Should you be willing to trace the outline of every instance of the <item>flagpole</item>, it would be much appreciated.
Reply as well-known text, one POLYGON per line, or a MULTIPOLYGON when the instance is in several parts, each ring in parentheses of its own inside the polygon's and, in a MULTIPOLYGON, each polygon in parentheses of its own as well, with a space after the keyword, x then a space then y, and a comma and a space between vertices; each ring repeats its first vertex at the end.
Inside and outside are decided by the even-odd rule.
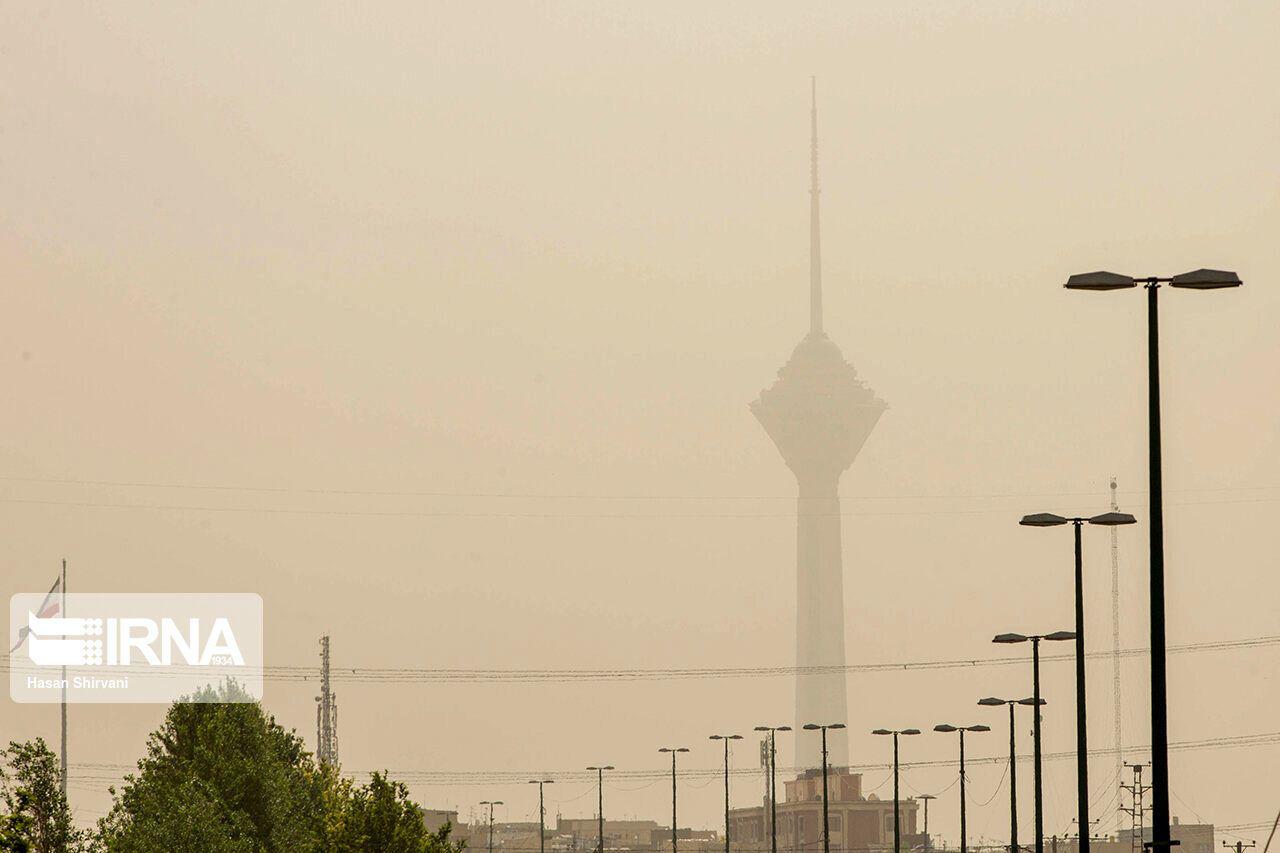
MULTIPOLYGON (((64 802, 67 796, 68 778, 67 735, 68 722, 67 709, 67 670, 65 664, 62 668, 61 707, 61 790, 64 802)), ((67 618, 66 607, 67 576, 66 569, 66 558, 62 562, 61 594, 62 600, 60 609, 62 618, 67 618)))

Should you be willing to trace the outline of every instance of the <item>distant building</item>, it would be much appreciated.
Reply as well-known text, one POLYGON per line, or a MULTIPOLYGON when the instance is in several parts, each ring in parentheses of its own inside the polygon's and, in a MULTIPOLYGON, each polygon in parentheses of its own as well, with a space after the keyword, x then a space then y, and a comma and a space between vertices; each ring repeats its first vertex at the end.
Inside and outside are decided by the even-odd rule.
POLYGON ((454 810, 420 808, 424 825, 428 831, 434 833, 447 824, 451 825, 456 832, 459 826, 458 819, 458 812, 454 810))
MULTIPOLYGON (((1212 853, 1215 849, 1215 829, 1213 824, 1183 824, 1174 816, 1171 825, 1171 838, 1179 842, 1176 848, 1177 853, 1212 853)), ((1115 835, 1102 839, 1092 838, 1089 846, 1091 853, 1144 853, 1143 843, 1153 841, 1151 827, 1146 827, 1135 833, 1132 829, 1122 829, 1115 835)), ((1078 843, 1076 838, 1045 839, 1046 853, 1077 853, 1078 843)))
MULTIPOLYGON (((828 802, 830 845, 833 853, 849 853, 893 849, 893 807, 892 794, 886 801, 873 793, 863 796, 862 776, 845 768, 830 768, 828 774, 828 802)), ((785 798, 777 804, 778 836, 778 851, 814 851, 822 849, 822 776, 820 770, 807 770, 793 780, 784 782, 785 798)), ((735 809, 730 811, 730 838, 735 849, 745 851, 768 851, 770 847, 770 807, 766 802, 760 806, 735 809)), ((918 800, 907 798, 899 801, 900 831, 903 849, 927 848, 926 837, 917 830, 918 800)))

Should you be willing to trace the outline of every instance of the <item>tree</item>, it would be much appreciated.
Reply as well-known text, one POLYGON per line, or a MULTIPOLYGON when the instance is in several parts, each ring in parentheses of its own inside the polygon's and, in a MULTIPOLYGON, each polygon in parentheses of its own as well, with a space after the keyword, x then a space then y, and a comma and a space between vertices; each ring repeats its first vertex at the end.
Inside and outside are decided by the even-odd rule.
POLYGON ((139 773, 126 778, 109 814, 99 822, 100 843, 105 850, 126 853, 158 853, 179 850, 197 850, 215 853, 291 853, 315 849, 324 823, 321 781, 300 738, 279 726, 233 682, 207 689, 171 706, 161 727, 148 738, 146 757, 139 762, 139 773))
POLYGON ((363 853, 459 853, 465 845, 449 841, 451 828, 448 824, 433 834, 426 829, 421 810, 409 797, 407 788, 403 783, 391 780, 386 773, 375 772, 367 785, 356 787, 345 780, 341 780, 343 796, 331 798, 331 804, 341 810, 330 814, 335 819, 326 823, 331 830, 326 838, 325 851, 359 851, 363 853))
POLYGON ((0 850, 20 853, 67 853, 81 849, 86 837, 74 827, 66 798, 62 790, 59 760, 42 738, 26 742, 12 742, 0 755, 7 767, 0 766, 0 783, 3 787, 4 814, 0 816, 0 850))
POLYGON ((111 812, 99 822, 98 847, 108 853, 170 853, 192 851, 203 853, 461 853, 463 845, 449 840, 450 826, 432 834, 426 830, 419 807, 410 800, 406 786, 376 772, 366 785, 358 786, 332 766, 318 765, 295 733, 283 729, 233 682, 207 689, 170 707, 162 726, 147 739, 147 754, 119 792, 112 788, 115 801, 111 812))

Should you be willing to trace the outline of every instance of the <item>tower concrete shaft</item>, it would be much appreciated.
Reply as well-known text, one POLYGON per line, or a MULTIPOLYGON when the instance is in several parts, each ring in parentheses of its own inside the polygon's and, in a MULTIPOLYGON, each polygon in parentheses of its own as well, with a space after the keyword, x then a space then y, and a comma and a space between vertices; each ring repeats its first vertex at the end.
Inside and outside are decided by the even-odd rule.
MULTIPOLYGON (((816 99, 811 115, 810 329, 779 372, 777 381, 749 406, 796 477, 798 488, 797 519, 796 636, 796 758, 800 768, 816 768, 821 762, 819 736, 801 729, 805 723, 829 724, 848 721, 845 661, 841 510, 838 489, 841 475, 848 469, 887 406, 866 386, 823 329, 819 227, 818 220, 817 122, 816 99)), ((848 765, 847 733, 832 730, 828 743, 829 763, 838 766, 848 765)))

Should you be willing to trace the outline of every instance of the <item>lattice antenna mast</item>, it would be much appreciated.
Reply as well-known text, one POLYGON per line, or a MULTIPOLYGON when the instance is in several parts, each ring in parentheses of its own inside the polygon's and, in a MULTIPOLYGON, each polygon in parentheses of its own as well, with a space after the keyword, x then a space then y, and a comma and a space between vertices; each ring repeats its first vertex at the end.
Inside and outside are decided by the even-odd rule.
POLYGON ((320 695, 314 698, 317 703, 317 746, 316 753, 318 761, 322 764, 336 765, 338 761, 337 736, 337 712, 336 695, 331 690, 330 667, 330 637, 326 635, 320 639, 321 652, 320 695))
MULTIPOLYGON (((1120 594, 1120 583, 1118 537, 1117 527, 1112 526, 1110 530, 1111 543, 1112 603, 1112 634, 1113 646, 1112 650, 1113 702, 1113 747, 1115 751, 1115 783, 1119 786, 1123 781, 1122 696, 1121 671, 1120 594)), ((1113 476, 1110 480, 1111 508, 1113 512, 1119 509, 1117 498, 1117 482, 1113 476)), ((1124 819, 1118 811, 1116 816, 1118 824, 1124 819)))
POLYGON ((1124 765, 1132 770, 1133 778, 1133 785, 1120 784, 1120 788, 1128 792, 1131 798, 1131 807, 1127 808, 1122 807, 1120 811, 1129 815, 1131 819, 1131 833, 1130 840, 1132 853, 1144 853, 1144 801, 1146 792, 1150 791, 1151 786, 1142 784, 1142 773, 1144 768, 1151 765, 1137 763, 1124 765))

